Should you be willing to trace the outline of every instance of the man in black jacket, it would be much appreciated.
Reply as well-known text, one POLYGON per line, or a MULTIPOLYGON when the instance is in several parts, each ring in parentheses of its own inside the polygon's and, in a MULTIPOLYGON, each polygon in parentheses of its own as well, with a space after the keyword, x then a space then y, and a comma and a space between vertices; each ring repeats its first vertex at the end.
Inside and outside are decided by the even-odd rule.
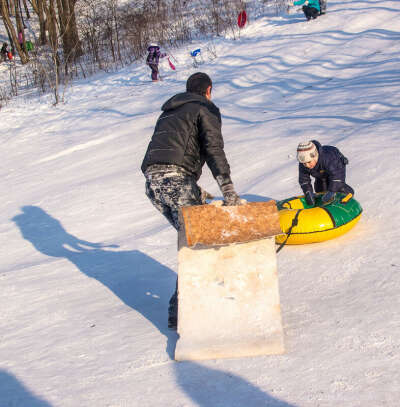
MULTIPOLYGON (((186 85, 186 92, 178 94, 166 101, 162 107, 163 112, 158 119, 154 131, 141 167, 146 179, 146 194, 153 204, 167 219, 177 231, 180 227, 178 217, 179 208, 183 206, 197 205, 205 203, 206 198, 213 198, 203 190, 196 184, 201 175, 203 164, 207 164, 216 180, 223 195, 225 205, 239 205, 241 201, 234 188, 230 175, 230 168, 224 152, 224 144, 221 129, 221 116, 219 110, 211 101, 212 82, 207 74, 199 72, 189 76, 186 85)), ((170 299, 168 326, 176 329, 177 321, 177 291, 170 299)))
POLYGON ((316 140, 303 142, 298 145, 297 152, 297 158, 299 162, 299 183, 304 193, 307 204, 313 206, 315 205, 315 197, 313 188, 311 184, 311 176, 315 178, 314 188, 316 192, 326 192, 322 197, 322 203, 325 205, 333 201, 337 192, 354 195, 354 191, 350 186, 345 183, 347 159, 336 147, 330 146, 323 146, 316 140))

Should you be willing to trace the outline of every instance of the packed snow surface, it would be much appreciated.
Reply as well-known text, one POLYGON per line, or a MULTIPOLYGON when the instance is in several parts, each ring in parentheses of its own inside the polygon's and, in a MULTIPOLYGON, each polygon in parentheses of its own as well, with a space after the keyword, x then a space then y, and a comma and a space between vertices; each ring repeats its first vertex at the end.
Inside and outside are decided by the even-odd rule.
MULTIPOLYGON (((400 187, 400 1, 345 0, 328 2, 328 14, 307 23, 301 11, 274 17, 252 18, 238 39, 225 38, 196 42, 169 51, 177 68, 175 73, 162 61, 163 82, 151 83, 149 69, 142 62, 112 74, 100 74, 67 89, 66 102, 53 108, 50 97, 18 97, 0 111, 2 126, 0 240, 0 407, 106 407, 141 406, 206 407, 267 406, 332 407, 399 406, 400 391, 400 252, 400 187), (300 141, 312 139, 338 147, 349 159, 347 178, 364 210, 359 224, 343 237, 317 244, 285 247, 277 256, 286 349, 285 355, 176 363, 173 358, 177 335, 167 329, 167 303, 174 289, 177 265, 176 232, 146 199, 140 165, 163 101, 184 90, 187 77, 200 69, 213 78, 213 100, 221 109, 226 150, 236 190, 249 201, 282 199, 299 194, 295 148, 300 141), (201 47, 205 63, 196 69, 191 64, 190 49, 201 47), (218 57, 211 58, 210 43, 218 57)), ((198 184, 221 199, 216 183, 207 168, 198 184)))

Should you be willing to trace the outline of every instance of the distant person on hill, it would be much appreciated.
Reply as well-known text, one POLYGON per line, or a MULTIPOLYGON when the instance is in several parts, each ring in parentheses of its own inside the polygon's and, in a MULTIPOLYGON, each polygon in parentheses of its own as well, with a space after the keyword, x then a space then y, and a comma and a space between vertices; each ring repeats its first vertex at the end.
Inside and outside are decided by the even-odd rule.
MULTIPOLYGON (((179 208, 185 206, 200 205, 213 197, 196 184, 202 173, 202 168, 206 162, 224 197, 224 204, 228 206, 240 205, 242 201, 235 191, 230 175, 230 168, 224 150, 224 143, 221 130, 221 115, 219 109, 211 100, 212 81, 208 75, 204 73, 198 72, 191 75, 186 82, 186 92, 177 94, 165 102, 161 108, 163 112, 157 120, 152 138, 148 146, 141 168, 146 178, 145 187, 147 196, 153 204, 178 232, 180 225, 178 217, 179 208)), ((172 330, 177 328, 177 290, 169 301, 168 318, 168 325, 172 330)))
POLYGON ((303 11, 308 21, 311 19, 316 19, 320 13, 320 7, 319 0, 297 0, 292 3, 293 6, 299 6, 305 4, 302 8, 303 11))
POLYGON ((320 13, 321 15, 326 14, 327 4, 327 0, 319 0, 320 6, 320 13))
POLYGON ((168 55, 166 53, 162 53, 160 52, 160 48, 157 44, 153 43, 149 45, 148 50, 148 55, 146 59, 146 64, 150 67, 151 71, 151 77, 153 82, 155 82, 159 80, 159 68, 158 70, 159 59, 164 57, 168 55))
POLYGON ((22 50, 25 51, 23 36, 23 34, 21 30, 18 33, 18 42, 22 50))
POLYGON ((1 59, 2 61, 6 61, 8 57, 8 51, 9 53, 8 47, 8 43, 6 42, 4 42, 1 49, 0 53, 1 55, 1 59))
POLYGON ((345 183, 346 173, 346 166, 349 160, 335 147, 326 145, 322 146, 318 141, 313 140, 300 143, 297 148, 297 158, 299 162, 299 183, 304 193, 307 204, 313 206, 315 205, 315 195, 314 191, 324 193, 322 200, 323 206, 331 203, 335 198, 337 192, 354 195, 354 189, 345 183), (311 183, 311 176, 315 177, 314 190, 311 183))

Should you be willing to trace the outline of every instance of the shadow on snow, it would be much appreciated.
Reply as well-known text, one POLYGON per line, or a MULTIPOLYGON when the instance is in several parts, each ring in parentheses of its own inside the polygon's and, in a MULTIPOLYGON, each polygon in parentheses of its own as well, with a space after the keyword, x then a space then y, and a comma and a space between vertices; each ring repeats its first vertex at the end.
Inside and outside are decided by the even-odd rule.
POLYGON ((155 326, 168 339, 167 352, 172 360, 178 334, 167 329, 167 310, 169 298, 174 289, 176 275, 172 270, 138 250, 124 251, 114 251, 101 244, 85 241, 68 233, 59 221, 37 206, 24 206, 21 213, 12 219, 19 228, 23 237, 27 240, 40 252, 51 257, 68 259, 84 274, 99 281, 118 297, 128 306, 139 312, 155 326))
POLYGON ((178 384, 189 397, 200 407, 208 407, 212 406, 227 407, 257 407, 261 406, 268 407, 296 407, 294 405, 278 399, 261 390, 246 380, 232 373, 213 369, 194 362, 182 362, 177 365, 176 369, 177 380, 178 384))
POLYGON ((0 394, 1 406, 24 407, 51 407, 51 404, 35 395, 29 390, 16 378, 11 374, 4 370, 0 369, 0 394))
MULTIPOLYGON (((68 259, 84 274, 99 281, 131 308, 139 312, 146 318, 164 335, 168 338, 167 352, 172 360, 178 334, 167 329, 167 308, 169 297, 175 285, 175 274, 171 270, 140 251, 114 251, 101 244, 85 241, 68 233, 59 221, 37 206, 24 206, 21 213, 12 219, 19 228, 23 237, 27 240, 40 252, 51 257, 68 259)), ((244 379, 234 374, 212 369, 193 362, 183 362, 173 365, 178 385, 199 406, 248 406, 295 407, 271 396, 244 379)), ((48 403, 35 397, 13 378, 0 370, 0 393, 10 393, 11 400, 30 407, 51 407, 48 403)), ((270 198, 249 194, 244 197, 252 201, 264 201, 270 198)))

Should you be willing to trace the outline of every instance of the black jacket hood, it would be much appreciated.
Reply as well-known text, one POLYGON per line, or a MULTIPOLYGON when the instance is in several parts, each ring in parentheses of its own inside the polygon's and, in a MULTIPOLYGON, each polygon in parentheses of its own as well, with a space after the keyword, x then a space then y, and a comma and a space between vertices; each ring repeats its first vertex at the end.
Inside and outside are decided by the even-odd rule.
POLYGON ((312 142, 316 147, 319 154, 321 153, 322 145, 316 140, 311 140, 312 142))
POLYGON ((162 111, 166 111, 170 110, 175 109, 187 103, 192 103, 213 104, 205 97, 194 93, 186 92, 185 93, 181 93, 174 96, 165 102, 161 108, 162 111))

